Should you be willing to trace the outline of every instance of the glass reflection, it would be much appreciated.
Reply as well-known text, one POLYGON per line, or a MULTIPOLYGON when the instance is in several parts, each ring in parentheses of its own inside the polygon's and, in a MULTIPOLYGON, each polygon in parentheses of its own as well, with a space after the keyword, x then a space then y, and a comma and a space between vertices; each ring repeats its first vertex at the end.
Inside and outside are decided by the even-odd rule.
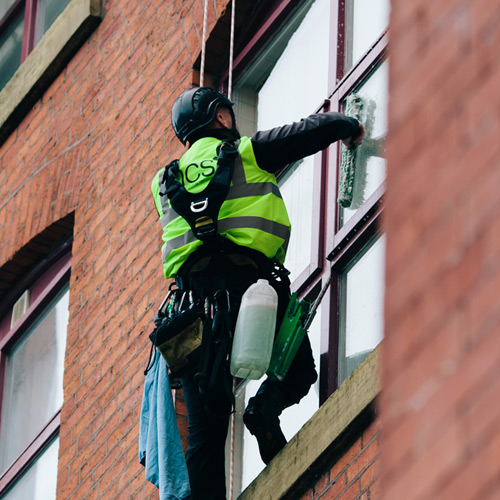
POLYGON ((15 73, 20 64, 24 26, 24 9, 11 24, 7 26, 5 31, 0 37, 0 91, 2 89, 15 73))
POLYGON ((0 469, 5 470, 16 457, 23 451, 61 407, 63 400, 63 375, 68 315, 69 291, 67 287, 47 309, 42 317, 32 326, 30 330, 15 346, 8 354, 5 382, 0 440, 0 469))
POLYGON ((379 343, 383 337, 383 306, 385 287, 385 236, 382 236, 365 247, 341 274, 340 327, 339 358, 339 384, 343 381, 366 357, 379 343))
POLYGON ((5 500, 56 500, 57 474, 57 468, 59 444, 59 440, 57 437, 44 451, 40 456, 27 470, 8 492, 2 498, 5 500))
POLYGON ((377 40, 389 24, 390 4, 389 0, 348 0, 346 7, 346 71, 348 71, 377 40))

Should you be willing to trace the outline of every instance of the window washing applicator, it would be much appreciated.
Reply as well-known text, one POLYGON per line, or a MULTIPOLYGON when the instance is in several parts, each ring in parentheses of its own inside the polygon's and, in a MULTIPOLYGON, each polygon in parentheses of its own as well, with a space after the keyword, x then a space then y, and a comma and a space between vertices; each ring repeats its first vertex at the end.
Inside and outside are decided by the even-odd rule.
MULTIPOLYGON (((341 149, 341 157, 339 179, 338 202, 343 208, 348 208, 352 205, 356 165, 357 148, 349 149, 342 144, 341 149)), ((358 95, 352 94, 347 97, 344 112, 347 116, 355 118, 360 122, 363 109, 363 99, 358 95)))

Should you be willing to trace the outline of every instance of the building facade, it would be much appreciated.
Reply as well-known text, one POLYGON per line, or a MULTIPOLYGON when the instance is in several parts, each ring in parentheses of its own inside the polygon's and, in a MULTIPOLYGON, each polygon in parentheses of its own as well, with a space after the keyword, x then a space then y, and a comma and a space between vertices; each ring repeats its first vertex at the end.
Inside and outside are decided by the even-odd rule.
MULTIPOLYGON (((361 377, 371 388, 367 395, 353 397, 360 388, 348 378, 383 338, 384 237, 380 224, 385 166, 384 143, 387 125, 387 48, 388 2, 332 2, 325 0, 262 2, 239 1, 235 6, 234 37, 231 43, 231 2, 207 2, 205 47, 203 43, 204 2, 121 2, 93 0, 54 1, 47 8, 43 2, 15 0, 3 14, 2 24, 5 79, 2 90, 2 263, 2 474, 0 493, 8 499, 17 498, 155 498, 156 489, 146 481, 137 457, 138 426, 152 320, 166 290, 160 263, 160 230, 149 189, 155 171, 183 152, 170 127, 170 107, 176 95, 204 79, 205 83, 232 93, 243 134, 298 120, 308 114, 343 109, 346 97, 355 92, 363 98, 367 135, 351 207, 342 209, 336 201, 341 150, 338 144, 283 171, 278 178, 294 227, 287 261, 294 288, 301 296, 313 299, 332 276, 332 281, 310 330, 310 335, 320 379, 300 405, 283 413, 284 434, 293 441, 285 454, 264 470, 255 441, 242 426, 241 411, 257 383, 236 386, 237 407, 227 444, 227 472, 229 496, 249 495, 254 498, 312 495, 354 492, 375 496, 378 473, 378 429, 374 401, 377 390, 375 358, 366 359, 361 377), (293 474, 282 474, 292 455, 303 457, 293 474), (40 28, 44 12, 54 19, 40 28), (316 443, 317 433, 324 427, 321 447, 316 443), (280 486, 273 478, 277 475, 288 477, 280 486), (307 423, 314 433, 299 432, 307 423), (331 407, 334 394, 341 409, 331 407), (235 56, 229 72, 230 48, 235 56)), ((174 394, 182 436, 187 435, 181 390, 174 394)))
MULTIPOLYGON (((344 150, 337 144, 280 172, 278 181, 291 217, 293 235, 286 264, 291 272, 293 290, 312 301, 331 280, 309 332, 320 378, 301 404, 284 412, 282 422, 289 444, 266 468, 260 460, 255 441, 242 426, 241 411, 256 385, 252 382, 236 386, 236 409, 227 443, 228 498, 324 500, 427 498, 495 498, 499 467, 495 402, 496 390, 496 212, 495 184, 499 127, 497 33, 494 23, 500 13, 498 2, 367 0, 237 0, 232 22, 232 3, 225 1, 7 0, 0 13, 0 499, 158 499, 158 490, 146 481, 138 457, 139 418, 152 321, 167 288, 161 269, 160 228, 149 188, 155 172, 184 151, 170 127, 170 108, 178 93, 202 82, 231 93, 243 135, 319 113, 344 110, 351 95, 360 98, 367 135, 358 153, 350 203, 340 206, 344 150), (474 473, 479 479, 472 483, 462 471, 474 473)), ((181 390, 173 393, 181 436, 186 437, 186 419, 181 390)))

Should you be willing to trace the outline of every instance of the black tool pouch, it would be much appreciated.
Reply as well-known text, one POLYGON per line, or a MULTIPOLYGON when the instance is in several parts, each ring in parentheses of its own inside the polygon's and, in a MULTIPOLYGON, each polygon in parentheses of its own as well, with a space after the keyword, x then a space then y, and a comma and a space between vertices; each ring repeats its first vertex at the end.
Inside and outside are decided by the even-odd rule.
POLYGON ((165 360, 170 371, 172 379, 178 378, 187 370, 196 357, 196 350, 201 346, 203 326, 202 320, 203 312, 203 306, 201 301, 193 301, 192 292, 181 292, 178 288, 170 291, 161 306, 155 319, 156 329, 150 334, 149 338, 165 360))

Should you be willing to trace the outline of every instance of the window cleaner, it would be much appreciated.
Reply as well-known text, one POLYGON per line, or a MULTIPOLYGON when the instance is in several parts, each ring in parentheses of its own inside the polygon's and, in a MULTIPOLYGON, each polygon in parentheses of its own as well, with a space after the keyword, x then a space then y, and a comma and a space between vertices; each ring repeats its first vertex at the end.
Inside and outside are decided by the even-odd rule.
POLYGON ((331 274, 326 283, 313 303, 307 299, 299 300, 297 293, 293 293, 290 300, 284 317, 274 344, 270 362, 267 372, 269 379, 274 380, 283 381, 290 366, 315 316, 317 310, 332 280, 331 274))
MULTIPOLYGON (((354 148, 348 149, 345 145, 341 145, 342 150, 339 177, 338 202, 343 208, 350 208, 353 200, 353 195, 358 148, 354 148)), ((355 118, 359 121, 361 121, 364 104, 362 97, 356 94, 351 94, 346 98, 345 114, 350 117, 355 118)))

